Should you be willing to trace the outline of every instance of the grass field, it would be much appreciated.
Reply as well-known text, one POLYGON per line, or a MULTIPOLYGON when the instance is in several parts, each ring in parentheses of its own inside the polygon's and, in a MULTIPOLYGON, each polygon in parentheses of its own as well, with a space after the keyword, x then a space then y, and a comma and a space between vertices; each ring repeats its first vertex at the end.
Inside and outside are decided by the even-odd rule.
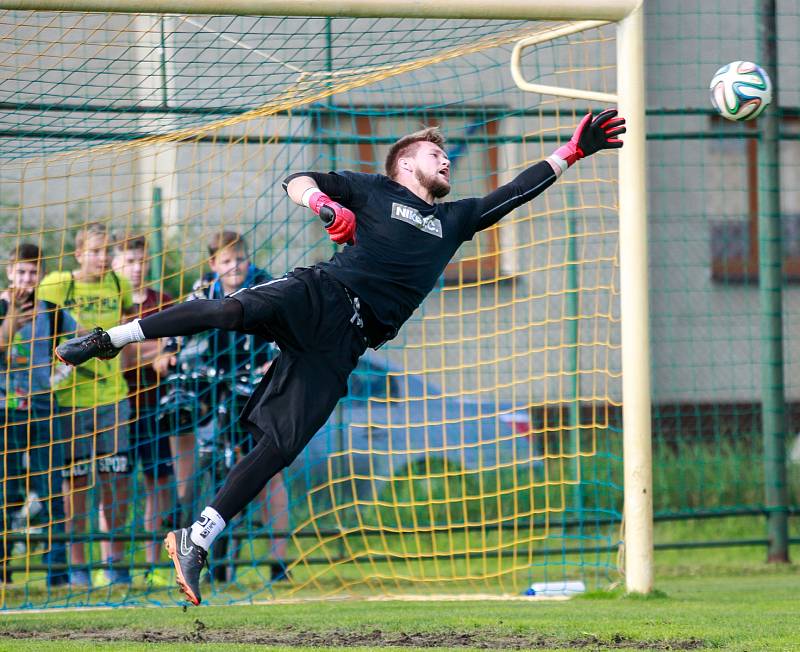
POLYGON ((245 649, 258 645, 325 649, 332 646, 480 649, 599 649, 680 650, 708 649, 743 650, 800 650, 798 634, 797 568, 787 572, 763 571, 752 568, 747 576, 688 576, 664 578, 658 582, 664 595, 646 599, 625 598, 619 595, 592 595, 567 602, 481 601, 459 602, 331 602, 189 609, 129 609, 6 616, 0 624, 0 650, 76 650, 98 645, 105 649, 138 649, 150 645, 165 649, 245 649))
MULTIPOLYGON (((748 651, 800 650, 800 567, 765 565, 763 548, 736 548, 711 550, 658 552, 657 556, 657 592, 652 597, 626 597, 619 591, 591 593, 565 602, 518 600, 422 601, 326 601, 182 609, 178 607, 100 610, 55 610, 49 613, 10 613, 0 616, 0 650, 84 650, 91 646, 107 649, 229 650, 262 649, 391 648, 585 650, 677 650, 714 649, 748 651)), ((716 526, 726 535, 725 528, 740 527, 721 523, 716 526)), ((800 546, 793 547, 794 558, 800 556, 800 546)), ((684 537, 693 525, 685 524, 684 537)))

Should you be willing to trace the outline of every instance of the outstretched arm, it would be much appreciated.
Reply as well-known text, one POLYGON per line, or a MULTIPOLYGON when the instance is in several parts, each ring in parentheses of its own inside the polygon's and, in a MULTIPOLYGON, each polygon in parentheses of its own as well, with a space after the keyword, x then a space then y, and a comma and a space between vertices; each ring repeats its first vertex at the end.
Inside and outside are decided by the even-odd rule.
POLYGON ((331 239, 338 244, 353 243, 355 231, 355 214, 339 202, 350 202, 351 194, 349 185, 344 178, 334 174, 302 173, 290 176, 283 182, 283 186, 289 196, 295 203, 309 208, 320 217, 331 239))
POLYGON ((542 193, 570 166, 580 159, 604 149, 622 148, 623 142, 617 137, 626 131, 624 118, 617 117, 617 109, 608 109, 593 117, 590 112, 582 119, 569 142, 559 148, 544 160, 528 168, 510 182, 497 189, 478 201, 478 216, 475 231, 480 231, 494 224, 511 211, 542 193))
POLYGON ((491 226, 513 210, 540 194, 556 181, 557 175, 546 160, 540 162, 526 169, 511 181, 499 187, 478 201, 477 210, 477 221, 474 229, 475 233, 491 226))

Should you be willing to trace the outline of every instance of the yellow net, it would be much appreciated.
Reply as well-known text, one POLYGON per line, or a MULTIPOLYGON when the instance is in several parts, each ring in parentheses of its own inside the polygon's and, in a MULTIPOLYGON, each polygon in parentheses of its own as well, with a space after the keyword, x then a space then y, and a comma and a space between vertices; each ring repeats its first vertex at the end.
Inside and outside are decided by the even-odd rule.
MULTIPOLYGON (((105 229, 109 243, 146 238, 143 285, 181 301, 195 288, 217 291, 208 270, 209 241, 223 229, 240 234, 253 265, 271 276, 328 258, 332 248, 317 220, 288 201, 279 183, 292 171, 341 169, 378 172, 389 143, 423 125, 441 125, 452 163, 453 199, 485 194, 550 153, 590 107, 583 102, 527 94, 515 88, 507 67, 512 46, 520 38, 558 26, 525 22, 143 15, 7 12, 0 14, 3 113, 0 117, 0 249, 7 256, 23 242, 40 246, 49 281, 48 301, 70 312, 84 329, 100 311, 113 322, 144 287, 120 265, 116 277, 97 277, 104 290, 83 287, 85 241, 105 229)), ((621 496, 618 420, 620 389, 616 164, 614 155, 598 155, 569 170, 553 188, 463 247, 432 294, 391 344, 364 357, 351 380, 350 393, 295 463, 226 532, 224 550, 212 551, 213 602, 297 595, 464 591, 521 592, 534 581, 574 579, 597 585, 611 577, 621 496)), ((3 479, 5 566, 13 576, 0 594, 3 604, 49 605, 174 600, 177 596, 157 581, 170 567, 156 547, 162 532, 186 509, 202 508, 246 445, 233 417, 246 391, 209 372, 220 366, 199 337, 183 346, 177 370, 151 387, 134 374, 121 386, 121 369, 149 368, 153 352, 140 351, 118 363, 95 368, 92 378, 69 377, 35 414, 7 401, 3 479), (148 469, 140 449, 151 443, 172 461, 172 474, 148 469), (40 589, 87 571, 93 584, 48 592, 40 589), (96 442, 84 475, 76 476, 79 440, 96 442), (131 469, 123 482, 110 466, 128 446, 131 469), (98 588, 115 580, 136 589, 116 593, 98 588), (194 412, 174 402, 186 394, 194 397, 194 412)), ((537 82, 614 92, 614 30, 604 27, 542 43, 522 57, 527 76, 537 82)), ((21 362, 13 356, 34 341, 33 332, 6 349, 6 388, 51 361, 21 362)), ((129 249, 116 246, 107 264, 129 249)))

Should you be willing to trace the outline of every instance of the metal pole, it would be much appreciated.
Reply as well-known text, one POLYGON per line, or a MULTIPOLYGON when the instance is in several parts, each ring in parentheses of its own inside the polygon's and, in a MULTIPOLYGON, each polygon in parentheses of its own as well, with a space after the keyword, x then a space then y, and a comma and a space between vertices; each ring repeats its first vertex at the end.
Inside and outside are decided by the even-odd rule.
POLYGON ((168 109, 169 103, 169 98, 167 72, 166 38, 164 26, 164 19, 163 16, 159 18, 160 42, 160 65, 159 74, 161 81, 161 101, 163 109, 168 109))
POLYGON ((153 186, 152 199, 150 218, 151 235, 148 239, 148 246, 150 258, 150 278, 152 283, 157 283, 157 291, 162 292, 164 288, 163 267, 163 237, 162 228, 163 224, 162 205, 162 195, 160 186, 153 186))
POLYGON ((573 509, 575 518, 583 525, 583 507, 581 477, 580 434, 580 394, 579 357, 579 288, 576 231, 575 190, 570 185, 566 192, 568 210, 567 215, 567 289, 565 310, 567 358, 565 372, 568 384, 566 400, 567 406, 567 421, 569 436, 569 446, 570 454, 574 455, 574 479, 575 485, 573 509))
POLYGON ((617 55, 619 110, 628 122, 625 144, 619 154, 619 215, 622 365, 625 551, 626 588, 629 592, 650 593, 653 587, 653 526, 652 471, 648 271, 645 140, 646 135, 643 17, 641 7, 618 24, 617 39, 617 55))
POLYGON ((758 148, 758 185, 759 287, 761 318, 761 384, 765 499, 769 543, 768 562, 789 562, 788 534, 786 449, 785 445, 786 413, 783 360, 782 289, 783 284, 782 263, 779 163, 779 127, 776 24, 776 0, 760 0, 759 53, 760 63, 772 78, 773 88, 773 106, 758 119, 762 130, 758 148))
MULTIPOLYGON (((335 411, 335 420, 336 426, 335 443, 338 454, 344 449, 344 429, 346 425, 344 421, 344 411, 342 401, 338 401, 335 411)), ((340 480, 344 475, 344 460, 341 454, 337 456, 336 464, 333 466, 336 477, 331 479, 336 481, 334 492, 335 499, 340 507, 345 501, 343 492, 344 486, 340 480)), ((332 18, 328 16, 325 21, 326 51, 326 69, 330 74, 333 70, 333 41, 332 18)), ((337 139, 332 137, 328 143, 328 153, 330 160, 328 169, 335 169, 337 158, 337 139)), ((332 96, 325 98, 325 103, 328 116, 333 120, 339 120, 337 115, 332 109, 333 105, 332 96)), ((341 536, 338 541, 339 554, 344 557, 345 553, 344 541, 341 536)), ((342 519, 346 513, 337 511, 337 519, 342 519)), ((321 117, 318 124, 323 125, 321 117)), ((334 251, 336 246, 332 245, 334 251)), ((346 526, 347 522, 342 524, 346 526)))
MULTIPOLYGON (((171 90, 170 55, 168 51, 169 23, 171 19, 167 16, 150 16, 138 14, 134 18, 131 26, 133 42, 129 46, 135 61, 133 68, 137 105, 144 110, 151 108, 162 112, 161 116, 169 116, 171 90)), ((173 143, 154 143, 137 148, 135 157, 137 178, 136 187, 142 206, 147 207, 151 205, 156 185, 160 188, 161 227, 167 229, 177 221, 177 145, 173 143)), ((162 133, 175 123, 173 119, 143 112, 138 119, 140 133, 162 133)))
MULTIPOLYGON (((150 258, 150 274, 151 282, 157 283, 157 291, 162 294, 164 290, 163 265, 163 219, 162 190, 160 186, 154 186, 152 192, 151 221, 151 235, 148 239, 148 246, 150 258)), ((159 19, 160 41, 160 56, 159 77, 161 81, 161 98, 162 106, 166 108, 168 104, 168 92, 166 72, 166 43, 163 16, 159 19)))
MULTIPOLYGON (((333 73, 333 43, 332 18, 328 17, 325 24, 326 42, 326 69, 328 73, 333 73)), ((336 146, 337 142, 337 138, 333 138, 328 142, 329 150, 329 154, 331 161, 331 166, 335 166, 337 157, 337 151, 336 146)), ((333 110, 333 104, 332 97, 328 96, 325 101, 327 114, 338 121, 338 115, 333 110)))

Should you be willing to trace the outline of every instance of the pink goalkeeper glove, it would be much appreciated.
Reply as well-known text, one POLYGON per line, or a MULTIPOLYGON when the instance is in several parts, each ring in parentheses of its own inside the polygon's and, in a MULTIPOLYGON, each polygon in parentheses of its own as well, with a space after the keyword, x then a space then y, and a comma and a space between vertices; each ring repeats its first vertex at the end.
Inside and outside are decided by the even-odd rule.
POLYGON ((546 158, 558 176, 578 160, 595 153, 599 150, 621 148, 624 143, 616 137, 626 132, 625 119, 617 116, 617 109, 607 109, 592 119, 592 113, 585 114, 570 140, 546 158))
POLYGON ((354 238, 356 225, 355 214, 349 209, 334 201, 320 190, 311 194, 308 200, 308 207, 321 218, 331 240, 337 244, 354 243, 354 238))

